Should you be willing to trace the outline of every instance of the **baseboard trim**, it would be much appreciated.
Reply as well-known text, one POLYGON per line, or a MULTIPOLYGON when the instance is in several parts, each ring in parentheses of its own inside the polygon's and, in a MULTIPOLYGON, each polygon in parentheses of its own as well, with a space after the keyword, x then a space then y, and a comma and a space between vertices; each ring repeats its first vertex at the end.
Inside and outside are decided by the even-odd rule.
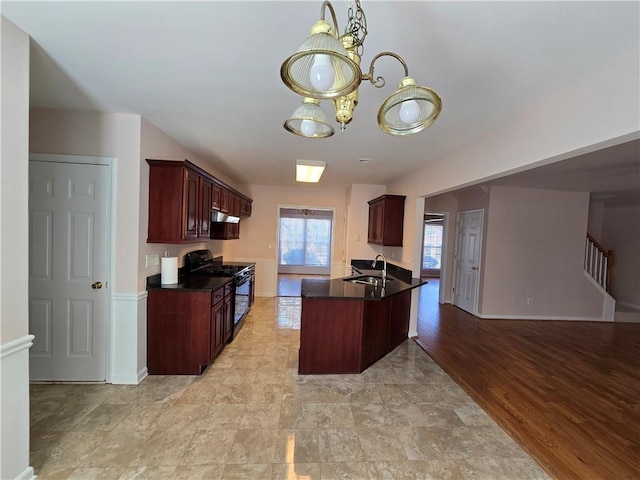
POLYGON ((34 471, 33 467, 28 467, 19 475, 17 476, 15 480, 32 480, 37 478, 34 471))
POLYGON ((631 309, 635 311, 640 311, 640 305, 635 304, 628 302, 618 301, 617 304, 618 305, 625 308, 631 309))
POLYGON ((481 319, 492 320, 492 319, 501 320, 529 320, 552 321, 577 321, 600 322, 605 322, 609 323, 613 320, 605 320, 601 317, 581 317, 559 316, 544 316, 536 315, 532 316, 510 315, 477 314, 477 317, 481 319))
POLYGON ((138 374, 138 384, 148 376, 148 371, 147 367, 145 367, 139 371, 138 374))

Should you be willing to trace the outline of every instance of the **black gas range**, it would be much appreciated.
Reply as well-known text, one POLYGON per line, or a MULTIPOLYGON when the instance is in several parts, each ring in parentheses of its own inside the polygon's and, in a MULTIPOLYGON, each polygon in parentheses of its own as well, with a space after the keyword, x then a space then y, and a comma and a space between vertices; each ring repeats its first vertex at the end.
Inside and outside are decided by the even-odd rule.
POLYGON ((234 286, 234 311, 233 313, 234 323, 232 336, 230 341, 235 337, 243 324, 246 316, 253 302, 253 287, 255 279, 255 270, 254 265, 248 265, 234 262, 226 263, 223 262, 223 257, 213 257, 212 252, 204 249, 190 252, 184 256, 184 262, 183 275, 190 276, 232 277, 234 286))

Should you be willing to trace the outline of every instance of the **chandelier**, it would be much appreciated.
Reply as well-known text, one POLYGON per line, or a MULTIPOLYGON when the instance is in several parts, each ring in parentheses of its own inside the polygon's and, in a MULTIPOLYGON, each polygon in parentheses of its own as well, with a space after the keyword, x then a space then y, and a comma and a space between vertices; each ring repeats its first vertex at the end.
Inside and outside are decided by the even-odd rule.
POLYGON ((295 53, 284 61, 280 70, 281 77, 286 86, 303 97, 302 103, 284 124, 284 128, 294 134, 311 138, 325 138, 334 134, 334 129, 320 106, 320 100, 332 100, 335 110, 335 117, 343 133, 352 119, 354 110, 358 103, 358 89, 361 82, 367 79, 376 89, 385 86, 385 78, 374 76, 374 65, 377 59, 383 56, 390 56, 398 60, 404 68, 404 75, 396 91, 383 102, 378 111, 377 118, 378 124, 385 133, 398 136, 404 136, 418 133, 433 124, 442 110, 442 102, 437 93, 430 88, 418 85, 414 78, 409 76, 407 64, 399 55, 391 52, 382 52, 373 57, 367 73, 363 73, 360 68, 367 28, 366 19, 359 0, 350 0, 347 25, 343 35, 339 37, 335 12, 330 2, 325 0, 321 8, 321 19, 313 25, 310 35, 295 53), (324 19, 327 7, 332 15, 333 27, 324 19))

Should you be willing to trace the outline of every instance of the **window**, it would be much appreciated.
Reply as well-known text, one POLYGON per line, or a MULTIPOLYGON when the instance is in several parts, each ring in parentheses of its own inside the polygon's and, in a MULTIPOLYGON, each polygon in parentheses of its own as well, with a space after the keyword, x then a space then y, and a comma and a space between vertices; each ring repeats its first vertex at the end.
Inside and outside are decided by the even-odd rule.
POLYGON ((281 208, 280 213, 280 224, 278 273, 329 274, 331 266, 331 240, 333 212, 328 210, 320 210, 281 208))
POLYGON ((434 275, 439 275, 439 271, 441 267, 442 243, 443 227, 443 215, 426 214, 425 217, 422 258, 422 263, 421 267, 423 276, 434 275))

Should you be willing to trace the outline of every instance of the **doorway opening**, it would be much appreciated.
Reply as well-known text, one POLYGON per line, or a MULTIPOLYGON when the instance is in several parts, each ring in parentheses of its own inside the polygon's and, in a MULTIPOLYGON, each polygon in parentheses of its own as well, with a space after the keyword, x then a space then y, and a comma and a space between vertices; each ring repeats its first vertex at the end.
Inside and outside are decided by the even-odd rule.
POLYGON ((442 256, 443 250, 444 216, 442 213, 424 213, 424 220, 421 268, 421 277, 426 278, 440 278, 443 258, 442 256))
POLYGON ((301 279, 306 278, 326 278, 330 275, 331 271, 333 221, 334 213, 332 209, 297 207, 280 207, 279 212, 278 259, 278 269, 277 296, 300 296, 301 279))

